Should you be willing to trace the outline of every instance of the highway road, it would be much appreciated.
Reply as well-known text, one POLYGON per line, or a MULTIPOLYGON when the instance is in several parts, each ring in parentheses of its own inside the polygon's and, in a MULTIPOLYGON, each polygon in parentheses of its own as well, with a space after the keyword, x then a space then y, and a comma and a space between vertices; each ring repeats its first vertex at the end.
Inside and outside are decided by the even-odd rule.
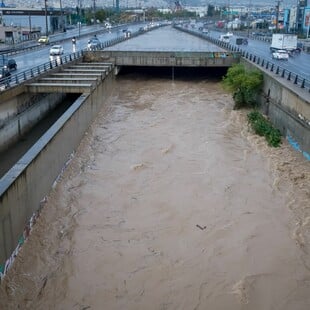
MULTIPOLYGON (((53 43, 59 43, 63 45, 64 49, 64 55, 69 54, 73 52, 71 40, 73 36, 77 36, 77 41, 76 50, 86 49, 88 40, 95 32, 101 42, 107 41, 124 35, 122 30, 129 28, 133 31, 137 31, 143 24, 128 26, 129 25, 118 26, 109 31, 101 26, 84 27, 80 29, 71 30, 66 33, 62 33, 51 37, 51 43, 39 49, 24 52, 11 57, 16 60, 19 69, 11 74, 19 73, 47 62, 52 59, 49 55, 49 49, 53 43)), ((215 51, 221 50, 220 48, 202 39, 197 40, 197 38, 193 37, 186 33, 179 32, 172 36, 168 28, 164 27, 158 29, 154 32, 124 42, 112 48, 117 49, 125 44, 129 49, 146 50, 159 50, 176 49, 180 50, 215 51)), ((288 61, 276 60, 272 58, 269 48, 270 44, 266 42, 252 39, 248 39, 248 46, 242 45, 237 46, 241 49, 252 54, 260 57, 298 75, 300 77, 310 80, 310 55, 303 52, 299 55, 290 57, 288 61)), ((218 39, 223 32, 211 30, 208 35, 218 39)), ((234 35, 230 40, 231 44, 235 44, 237 36, 234 35)))
POLYGON ((86 49, 87 47, 87 41, 96 34, 97 38, 102 42, 108 41, 117 37, 124 37, 123 29, 129 29, 133 31, 137 31, 142 24, 128 27, 127 25, 122 26, 118 26, 110 30, 105 29, 101 26, 86 27, 79 30, 77 29, 72 30, 65 33, 58 34, 50 37, 50 44, 44 45, 37 49, 29 50, 23 52, 19 54, 8 57, 10 58, 14 58, 16 62, 18 68, 16 72, 12 71, 12 74, 18 73, 35 67, 44 63, 48 62, 53 59, 58 57, 56 56, 49 56, 49 50, 53 44, 61 44, 64 48, 64 55, 73 53, 73 48, 72 44, 71 39, 75 35, 77 39, 76 44, 76 51, 86 49))
MULTIPOLYGON (((238 45, 239 48, 254 55, 256 55, 266 60, 284 68, 299 75, 304 77, 306 79, 310 80, 310 54, 303 52, 296 56, 290 57, 288 61, 283 60, 279 60, 273 59, 270 50, 270 43, 264 41, 253 39, 248 39, 248 45, 238 45)), ((218 38, 223 32, 216 31, 212 30, 209 34, 211 37, 218 38)), ((230 44, 237 45, 235 44, 237 36, 233 35, 230 40, 230 44)))

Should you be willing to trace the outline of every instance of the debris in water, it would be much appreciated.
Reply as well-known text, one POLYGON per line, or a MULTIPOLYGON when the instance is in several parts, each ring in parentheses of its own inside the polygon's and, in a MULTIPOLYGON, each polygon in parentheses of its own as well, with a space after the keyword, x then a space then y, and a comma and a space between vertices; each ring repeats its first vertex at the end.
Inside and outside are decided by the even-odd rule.
POLYGON ((198 224, 195 226, 202 230, 206 229, 206 226, 203 226, 203 227, 198 224))

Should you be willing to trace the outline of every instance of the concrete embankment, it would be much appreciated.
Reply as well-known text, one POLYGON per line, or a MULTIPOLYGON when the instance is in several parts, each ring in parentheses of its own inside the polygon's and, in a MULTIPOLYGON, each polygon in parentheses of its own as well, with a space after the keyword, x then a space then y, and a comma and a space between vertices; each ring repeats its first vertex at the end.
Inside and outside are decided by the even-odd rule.
POLYGON ((298 145, 297 149, 303 152, 306 157, 308 157, 310 153, 310 94, 307 90, 294 85, 292 82, 282 78, 278 75, 242 58, 241 62, 251 69, 258 69, 262 71, 264 75, 264 81, 263 90, 259 99, 262 111, 268 116, 276 128, 280 130, 284 137, 288 138, 289 141, 294 141, 294 145, 298 145))
POLYGON ((82 94, 62 116, 37 142, 0 181, 0 265, 5 263, 13 252, 17 245, 21 242, 29 227, 27 221, 40 209, 40 202, 47 195, 56 179, 69 159, 71 154, 78 145, 88 127, 113 89, 114 77, 112 69, 102 82, 92 92, 82 94))

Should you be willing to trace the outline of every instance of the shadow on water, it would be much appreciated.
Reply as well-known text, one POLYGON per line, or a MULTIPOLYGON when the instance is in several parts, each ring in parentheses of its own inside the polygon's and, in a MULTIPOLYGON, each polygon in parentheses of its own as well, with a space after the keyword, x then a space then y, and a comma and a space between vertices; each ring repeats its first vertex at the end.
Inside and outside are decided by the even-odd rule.
POLYGON ((217 81, 222 80, 223 76, 227 73, 227 68, 217 67, 206 67, 202 68, 192 67, 143 67, 127 66, 122 68, 118 75, 122 76, 126 76, 131 75, 134 77, 142 76, 146 79, 152 79, 156 78, 167 79, 175 79, 185 81, 189 81, 206 79, 211 80, 217 81))

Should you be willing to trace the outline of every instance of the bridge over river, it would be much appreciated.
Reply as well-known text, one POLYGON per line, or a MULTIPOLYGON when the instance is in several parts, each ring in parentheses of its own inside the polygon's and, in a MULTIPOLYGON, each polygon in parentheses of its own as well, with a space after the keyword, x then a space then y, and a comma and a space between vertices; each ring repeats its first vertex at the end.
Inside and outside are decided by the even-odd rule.
MULTIPOLYGON (((310 271, 309 207, 310 169, 309 162, 299 153, 294 151, 284 139, 281 148, 271 149, 262 138, 254 135, 247 126, 246 111, 234 111, 231 95, 224 92, 220 83, 222 76, 209 68, 191 75, 185 70, 171 78, 171 70, 120 70, 117 77, 99 51, 87 56, 97 58, 97 88, 85 86, 82 93, 75 96, 72 104, 58 120, 40 138, 0 182, 0 189, 7 188, 0 201, 0 238, 1 252, 17 236, 18 247, 3 267, 6 274, 0 285, 0 309, 7 309, 260 309, 308 310, 310 305, 309 287, 310 271), (25 227, 22 236, 16 227, 25 227), (31 221, 25 223, 27 213, 31 221)), ((46 95, 37 93, 33 96, 31 82, 27 81, 23 87, 32 96, 47 101, 57 98, 57 92, 46 95)), ((52 76, 48 71, 49 76, 37 78, 36 83, 46 83, 48 78, 59 79, 59 75, 52 76)), ((118 53, 121 46, 107 47, 105 53, 118 53)), ((84 67, 78 59, 68 66, 84 67)), ((136 44, 134 38, 121 44, 136 44)), ((4 91, 4 97, 17 89, 4 91)), ((59 74, 72 74, 72 69, 59 74)), ((186 40, 183 45, 194 44, 186 40)))

